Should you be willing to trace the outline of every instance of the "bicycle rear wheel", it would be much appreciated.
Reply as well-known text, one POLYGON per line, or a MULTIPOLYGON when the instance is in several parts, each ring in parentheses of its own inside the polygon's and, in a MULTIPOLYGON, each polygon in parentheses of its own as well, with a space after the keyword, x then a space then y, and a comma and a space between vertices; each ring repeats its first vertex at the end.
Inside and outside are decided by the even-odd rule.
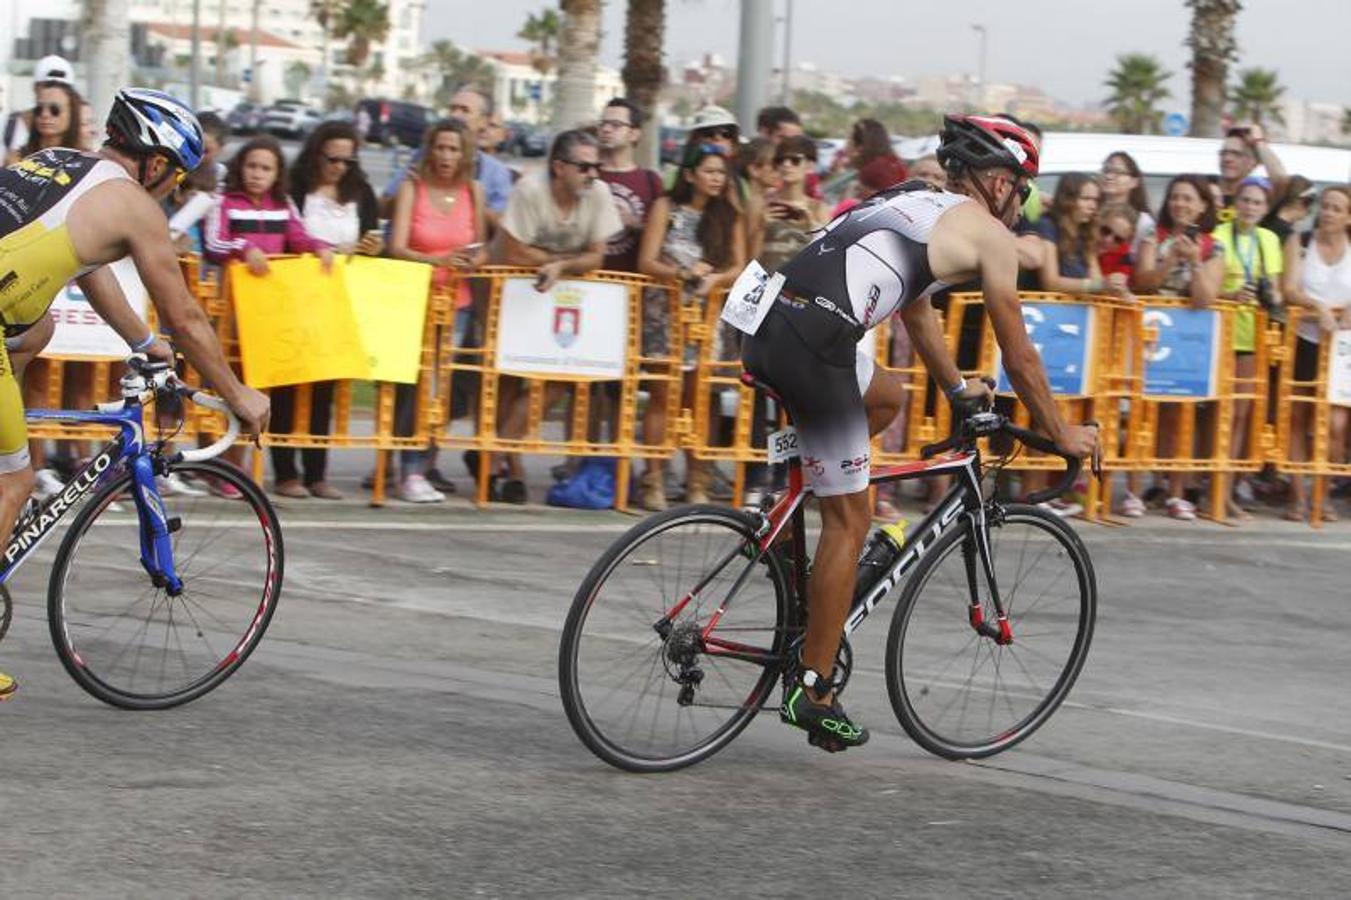
MULTIPOLYGON (((1026 504, 1013 504, 989 527, 995 577, 1014 640, 1004 646, 974 630, 969 618, 971 588, 966 554, 975 554, 975 530, 967 521, 945 533, 917 565, 895 610, 888 642, 886 668, 890 700, 903 727, 925 750, 950 759, 987 757, 1012 747, 1036 731, 1064 700, 1081 670, 1090 645, 1096 614, 1096 583, 1088 553, 1074 530, 1053 515, 1026 504)), ((981 598, 984 620, 994 625, 997 616, 978 560, 973 556, 977 595, 981 598)))
POLYGON ((618 540, 593 567, 576 594, 563 631, 559 663, 561 697, 571 725, 585 745, 604 761, 628 771, 653 772, 675 770, 706 758, 728 744, 758 712, 779 676, 788 636, 789 587, 777 554, 768 554, 753 562, 758 552, 751 516, 721 507, 695 506, 671 510, 643 521, 618 540), (732 604, 705 643, 702 632, 743 573, 745 577, 732 604), (679 603, 705 581, 704 587, 681 608, 679 603), (726 653, 740 647, 741 658, 726 653))
POLYGON ((140 520, 136 511, 110 511, 114 499, 132 489, 130 472, 123 472, 99 491, 78 514, 58 552, 49 583, 49 627, 58 656, 73 679, 90 694, 111 705, 132 709, 162 709, 189 702, 213 690, 233 674, 260 642, 274 612, 282 585, 283 549, 281 532, 273 507, 253 482, 229 465, 212 461, 175 465, 175 473, 237 488, 242 501, 177 495, 163 499, 166 514, 181 523, 172 534, 174 565, 185 587, 176 598, 152 583, 140 559, 140 520))

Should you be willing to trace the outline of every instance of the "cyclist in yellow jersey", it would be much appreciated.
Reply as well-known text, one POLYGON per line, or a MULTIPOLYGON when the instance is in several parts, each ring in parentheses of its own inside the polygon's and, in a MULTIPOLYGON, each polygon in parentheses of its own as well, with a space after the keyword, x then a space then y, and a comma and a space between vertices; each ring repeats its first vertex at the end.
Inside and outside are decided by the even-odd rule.
MULTIPOLYGON (((0 535, 8 537, 35 480, 28 456, 23 404, 16 374, 46 343, 52 331, 47 309, 66 283, 75 278, 92 306, 135 351, 166 359, 171 357, 169 346, 155 337, 130 307, 107 265, 130 255, 156 309, 160 323, 192 365, 232 408, 251 435, 265 431, 271 407, 267 396, 240 383, 227 362, 209 322, 183 280, 160 201, 202 160, 202 131, 192 111, 166 93, 128 88, 117 94, 107 121, 107 140, 97 154, 62 148, 45 149, 0 172, 0 318, 6 337, 0 352, 0 535)), ((7 699, 16 690, 14 680, 0 672, 0 699, 7 699)))

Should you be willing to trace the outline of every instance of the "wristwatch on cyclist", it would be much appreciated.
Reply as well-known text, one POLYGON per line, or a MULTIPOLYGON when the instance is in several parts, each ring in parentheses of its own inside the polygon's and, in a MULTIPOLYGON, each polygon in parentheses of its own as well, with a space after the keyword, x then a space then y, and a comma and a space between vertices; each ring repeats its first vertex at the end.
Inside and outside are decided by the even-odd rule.
POLYGON ((964 392, 967 387, 967 381, 962 377, 957 384, 951 387, 943 389, 949 400, 955 400, 964 392))

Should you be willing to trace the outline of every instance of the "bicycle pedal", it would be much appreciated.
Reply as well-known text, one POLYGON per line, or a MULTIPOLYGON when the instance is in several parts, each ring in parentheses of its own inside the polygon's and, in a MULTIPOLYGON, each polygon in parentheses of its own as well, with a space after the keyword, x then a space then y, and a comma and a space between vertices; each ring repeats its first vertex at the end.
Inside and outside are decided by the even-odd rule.
POLYGON ((813 732, 808 732, 808 739, 809 744, 830 753, 838 753, 843 752, 849 748, 846 745, 836 739, 813 732))

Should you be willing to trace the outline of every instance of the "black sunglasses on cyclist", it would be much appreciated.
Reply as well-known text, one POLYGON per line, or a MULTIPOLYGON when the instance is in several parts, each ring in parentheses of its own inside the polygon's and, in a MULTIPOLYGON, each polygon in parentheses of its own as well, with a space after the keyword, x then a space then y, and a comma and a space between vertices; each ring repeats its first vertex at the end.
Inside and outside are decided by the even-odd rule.
POLYGON ((34 116, 39 116, 45 114, 52 117, 58 117, 65 112, 65 107, 57 103, 36 103, 33 109, 34 116))
POLYGON ((775 165, 780 165, 786 162, 796 166, 802 164, 806 159, 805 155, 801 154, 787 154, 775 158, 775 165))
POLYGON ((589 162, 563 159, 559 161, 577 168, 583 175, 592 172, 599 174, 600 170, 600 162, 589 162))
POLYGON ((1029 183, 1025 183, 1017 187, 1017 191, 1021 203, 1026 204, 1032 192, 1032 185, 1029 183))
POLYGON ((345 167, 352 167, 356 162, 355 158, 330 156, 326 154, 321 154, 327 163, 333 165, 341 165, 345 167))

